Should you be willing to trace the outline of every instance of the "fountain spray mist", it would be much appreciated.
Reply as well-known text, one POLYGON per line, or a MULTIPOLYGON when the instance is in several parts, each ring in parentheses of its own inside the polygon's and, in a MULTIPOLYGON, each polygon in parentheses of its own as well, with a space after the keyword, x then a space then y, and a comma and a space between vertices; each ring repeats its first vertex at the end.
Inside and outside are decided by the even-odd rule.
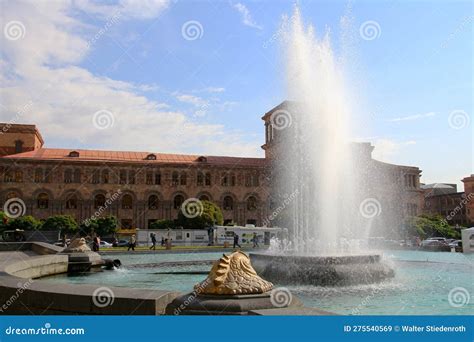
MULTIPOLYGON (((276 185, 279 197, 286 196, 296 190, 299 194, 286 213, 286 223, 290 230, 294 248, 299 254, 314 255, 325 255, 352 252, 354 245, 350 242, 356 236, 360 238, 367 237, 367 231, 361 231, 358 219, 358 203, 356 195, 360 189, 360 183, 357 171, 360 167, 355 147, 350 143, 351 135, 351 108, 343 74, 344 68, 335 56, 331 44, 329 31, 319 38, 312 26, 305 26, 298 8, 296 8, 292 17, 284 22, 285 32, 282 40, 286 67, 288 99, 291 99, 284 111, 277 111, 275 115, 286 115, 291 124, 279 131, 279 154, 285 157, 275 159, 276 185), (357 232, 353 231, 354 226, 358 227, 357 232)), ((271 121, 278 122, 279 118, 275 117, 271 121)))

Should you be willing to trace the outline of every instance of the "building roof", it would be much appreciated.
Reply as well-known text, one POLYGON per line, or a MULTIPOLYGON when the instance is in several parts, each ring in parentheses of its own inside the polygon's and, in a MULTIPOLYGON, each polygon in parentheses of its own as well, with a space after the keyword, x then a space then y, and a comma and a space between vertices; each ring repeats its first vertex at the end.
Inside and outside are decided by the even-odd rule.
POLYGON ((138 162, 152 164, 193 164, 216 165, 260 167, 265 165, 266 162, 264 158, 251 158, 219 156, 210 156, 171 154, 148 152, 107 151, 101 150, 85 150, 79 149, 73 150, 69 149, 41 148, 36 150, 2 157, 0 159, 12 159, 62 161, 92 161, 115 162, 138 162))

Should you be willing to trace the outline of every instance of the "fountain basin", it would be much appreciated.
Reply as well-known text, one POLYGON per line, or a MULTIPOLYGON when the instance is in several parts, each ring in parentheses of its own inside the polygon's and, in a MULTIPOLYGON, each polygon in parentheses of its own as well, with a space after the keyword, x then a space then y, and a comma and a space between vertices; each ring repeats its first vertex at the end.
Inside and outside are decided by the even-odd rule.
POLYGON ((382 262, 381 256, 376 254, 366 255, 336 256, 308 256, 286 255, 275 255, 251 253, 250 257, 253 267, 261 277, 277 284, 291 284, 325 286, 340 286, 377 283, 395 276, 394 269, 382 262))

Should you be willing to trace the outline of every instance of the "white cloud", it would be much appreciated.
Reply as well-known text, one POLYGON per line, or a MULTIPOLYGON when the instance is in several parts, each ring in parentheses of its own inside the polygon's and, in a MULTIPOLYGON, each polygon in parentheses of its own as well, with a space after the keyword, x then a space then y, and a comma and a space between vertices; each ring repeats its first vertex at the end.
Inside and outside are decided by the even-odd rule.
POLYGON ((249 10, 244 4, 240 3, 235 3, 237 4, 233 4, 233 8, 237 10, 240 13, 242 21, 243 24, 250 27, 261 30, 263 26, 258 25, 254 20, 249 10))
POLYGON ((408 116, 393 118, 388 120, 389 122, 393 122, 410 121, 417 120, 434 116, 437 114, 434 112, 427 112, 429 113, 417 114, 408 116))
POLYGON ((221 87, 208 87, 203 89, 204 92, 215 93, 220 93, 225 92, 225 88, 221 87))
POLYGON ((389 139, 381 138, 373 142, 374 147, 373 155, 372 155, 374 159, 386 162, 394 162, 403 150, 405 147, 416 144, 416 141, 412 140, 404 141, 397 141, 389 139))
MULTIPOLYGON (((2 51, 0 62, 1 104, 0 121, 36 124, 41 131, 48 147, 81 146, 104 149, 148 151, 247 156, 261 155, 258 142, 246 142, 246 137, 217 124, 199 123, 193 122, 183 113, 168 106, 164 101, 152 100, 142 95, 143 91, 153 90, 155 86, 135 84, 97 75, 78 65, 88 53, 87 41, 91 26, 71 17, 73 6, 71 2, 48 1, 26 2, 17 1, 2 3, 1 27, 11 20, 18 20, 24 24, 26 30, 24 38, 15 41, 9 40, 2 34, 0 40, 2 51), (113 127, 99 131, 92 122, 94 112, 106 110, 113 114, 115 121, 113 127), (18 111, 26 107, 19 116, 18 111)), ((147 6, 155 2, 131 2, 120 1, 121 6, 147 6)), ((129 13, 134 13, 131 7, 127 7, 129 13)))
POLYGON ((206 100, 200 97, 188 94, 182 94, 176 93, 176 98, 181 102, 191 104, 197 107, 201 107, 208 106, 209 102, 206 100))
POLYGON ((169 5, 169 0, 119 0, 114 3, 101 3, 91 0, 75 0, 74 2, 75 8, 79 9, 79 10, 105 18, 109 17, 113 13, 119 13, 124 17, 128 19, 151 19, 160 15, 169 5))

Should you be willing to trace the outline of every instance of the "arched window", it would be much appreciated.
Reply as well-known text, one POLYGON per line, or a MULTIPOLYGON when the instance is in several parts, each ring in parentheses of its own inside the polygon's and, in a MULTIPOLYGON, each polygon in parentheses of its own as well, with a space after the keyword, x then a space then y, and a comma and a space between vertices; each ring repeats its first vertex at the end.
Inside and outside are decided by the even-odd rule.
POLYGON ((155 185, 161 185, 161 173, 158 171, 156 171, 155 176, 155 185))
POLYGON ((68 196, 66 200, 66 209, 77 209, 77 199, 76 195, 72 194, 73 195, 68 196))
POLYGON ((47 194, 46 193, 42 193, 38 195, 37 200, 37 205, 38 209, 47 209, 49 204, 49 198, 47 194))
POLYGON ((229 177, 226 173, 224 174, 223 175, 221 179, 221 186, 229 186, 229 177))
POLYGON ((145 181, 147 185, 152 185, 153 183, 153 173, 152 171, 148 171, 146 172, 145 181))
POLYGON ((94 206, 97 210, 98 209, 105 206, 106 197, 102 194, 97 194, 94 199, 94 206))
POLYGON ((5 171, 4 178, 4 182, 13 182, 14 178, 13 176, 13 172, 8 170, 9 171, 5 171))
POLYGON ((186 172, 183 171, 180 176, 180 185, 186 185, 187 183, 187 176, 186 172))
POLYGON ((127 174, 126 170, 120 170, 119 175, 119 184, 126 184, 127 182, 127 174))
POLYGON ((176 195, 174 198, 173 205, 174 203, 174 209, 179 209, 183 203, 184 201, 184 197, 181 195, 176 195))
POLYGON ((72 183, 73 179, 72 170, 70 169, 66 169, 64 172, 64 182, 67 183, 72 183))
POLYGON ((252 186, 256 186, 255 187, 259 186, 259 179, 258 174, 253 174, 252 177, 252 186))
POLYGON ((132 209, 133 205, 133 200, 131 195, 127 194, 125 194, 122 198, 122 209, 132 209))
POLYGON ((39 168, 38 168, 36 169, 35 170, 35 174, 34 179, 35 183, 39 183, 43 182, 43 169, 39 168))
POLYGON ((150 195, 148 199, 148 209, 151 210, 157 210, 158 208, 158 196, 154 195, 150 195))
POLYGON ((209 172, 205 174, 205 184, 206 186, 210 186, 211 184, 211 172, 210 174, 209 172))
POLYGON ((203 186, 204 184, 204 176, 202 172, 198 172, 197 175, 197 186, 203 186))
POLYGON ((136 174, 135 170, 130 170, 128 176, 128 184, 135 184, 136 182, 136 174))
POLYGON ((209 196, 205 195, 201 195, 199 198, 199 200, 204 201, 210 201, 210 200, 209 196))
POLYGON ((16 170, 15 173, 15 182, 23 182, 23 172, 19 170, 16 170))
POLYGON ((248 187, 252 186, 252 178, 250 174, 246 174, 245 177, 245 186, 248 187))
POLYGON ((93 170, 92 177, 92 184, 99 184, 100 182, 100 170, 96 169, 97 170, 93 170))
POLYGON ((75 169, 74 172, 73 179, 74 183, 81 183, 81 170, 79 169, 75 169))
POLYGON ((19 153, 23 152, 23 146, 24 142, 20 140, 16 140, 15 143, 15 153, 19 153))
POLYGON ((172 174, 172 185, 175 186, 179 184, 179 175, 177 171, 174 171, 172 174))
POLYGON ((233 198, 230 196, 225 196, 223 200, 223 209, 226 210, 233 210, 233 198))
POLYGON ((250 196, 247 200, 247 210, 252 211, 256 210, 257 208, 257 201, 255 197, 254 196, 250 196))
POLYGON ((103 170, 102 173, 102 183, 104 184, 108 184, 110 181, 109 170, 103 170))
POLYGON ((236 177, 234 173, 231 173, 229 179, 230 177, 230 186, 235 186, 236 184, 236 177))
POLYGON ((15 198, 19 198, 20 197, 17 193, 13 192, 9 192, 6 197, 7 201, 9 199, 15 198))

